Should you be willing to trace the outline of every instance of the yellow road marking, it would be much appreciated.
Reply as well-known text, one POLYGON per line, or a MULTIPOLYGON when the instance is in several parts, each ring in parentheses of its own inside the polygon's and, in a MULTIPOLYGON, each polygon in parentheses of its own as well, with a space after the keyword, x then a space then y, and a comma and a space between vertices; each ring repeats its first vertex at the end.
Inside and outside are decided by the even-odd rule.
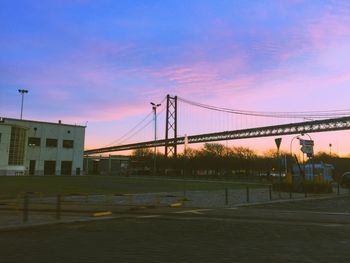
POLYGON ((174 208, 175 207, 180 207, 184 204, 179 202, 178 203, 174 203, 169 205, 169 206, 174 208))
POLYGON ((104 212, 99 212, 93 213, 94 218, 95 217, 106 216, 111 216, 112 214, 112 212, 108 211, 104 212))

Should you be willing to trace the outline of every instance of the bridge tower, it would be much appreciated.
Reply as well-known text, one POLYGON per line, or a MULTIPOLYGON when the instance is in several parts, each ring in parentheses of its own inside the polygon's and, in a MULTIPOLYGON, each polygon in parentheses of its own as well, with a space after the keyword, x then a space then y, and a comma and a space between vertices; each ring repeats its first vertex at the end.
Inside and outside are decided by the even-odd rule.
POLYGON ((177 96, 172 97, 168 93, 167 98, 166 118, 165 137, 165 156, 167 157, 171 156, 176 157, 177 155, 177 96))

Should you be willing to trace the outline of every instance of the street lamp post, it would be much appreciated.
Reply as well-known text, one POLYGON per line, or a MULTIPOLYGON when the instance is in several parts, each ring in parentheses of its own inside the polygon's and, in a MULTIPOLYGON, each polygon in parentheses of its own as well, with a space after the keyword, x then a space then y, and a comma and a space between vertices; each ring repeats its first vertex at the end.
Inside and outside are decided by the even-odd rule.
POLYGON ((24 94, 29 92, 27 91, 29 90, 22 89, 18 89, 18 92, 21 93, 22 97, 21 104, 21 113, 20 118, 22 121, 23 114, 23 110, 24 98, 24 94))
POLYGON ((154 158, 153 172, 154 177, 156 174, 156 157, 157 149, 156 145, 157 137, 157 108, 162 105, 161 104, 157 104, 152 102, 150 104, 152 105, 152 109, 154 113, 154 145, 154 153, 153 160, 154 158))
POLYGON ((290 152, 291 156, 293 156, 292 151, 292 144, 295 138, 296 139, 300 139, 299 135, 295 136, 294 136, 291 141, 290 146, 290 152))

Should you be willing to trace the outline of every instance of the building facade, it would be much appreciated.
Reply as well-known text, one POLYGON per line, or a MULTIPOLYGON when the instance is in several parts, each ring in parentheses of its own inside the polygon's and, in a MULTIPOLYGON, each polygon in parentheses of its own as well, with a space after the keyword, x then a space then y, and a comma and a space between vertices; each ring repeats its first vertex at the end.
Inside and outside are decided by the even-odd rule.
POLYGON ((127 156, 115 155, 111 155, 107 156, 85 156, 84 159, 84 173, 88 175, 126 175, 128 174, 128 170, 130 159, 131 158, 127 156))
POLYGON ((83 171, 83 157, 85 134, 85 126, 64 124, 60 121, 56 123, 5 118, 0 118, 0 175, 82 175, 83 171))

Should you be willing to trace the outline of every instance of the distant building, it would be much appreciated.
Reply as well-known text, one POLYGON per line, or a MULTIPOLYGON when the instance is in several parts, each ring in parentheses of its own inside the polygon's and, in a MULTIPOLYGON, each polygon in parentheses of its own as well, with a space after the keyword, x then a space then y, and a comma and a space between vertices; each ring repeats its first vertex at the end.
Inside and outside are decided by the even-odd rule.
POLYGON ((0 175, 82 175, 83 165, 83 157, 85 133, 85 126, 63 124, 61 121, 54 123, 6 118, 0 118, 0 175))
MULTIPOLYGON (((293 174, 296 178, 304 176, 304 179, 308 181, 313 181, 330 182, 334 180, 333 178, 334 166, 326 163, 320 162, 321 163, 317 163, 311 164, 312 163, 305 164, 300 166, 296 165, 293 166, 293 174)), ((295 179, 298 180, 300 179, 295 179)))
POLYGON ((115 155, 110 155, 108 156, 85 156, 84 159, 84 170, 85 174, 92 175, 127 175, 130 159, 131 158, 127 156, 115 155))

